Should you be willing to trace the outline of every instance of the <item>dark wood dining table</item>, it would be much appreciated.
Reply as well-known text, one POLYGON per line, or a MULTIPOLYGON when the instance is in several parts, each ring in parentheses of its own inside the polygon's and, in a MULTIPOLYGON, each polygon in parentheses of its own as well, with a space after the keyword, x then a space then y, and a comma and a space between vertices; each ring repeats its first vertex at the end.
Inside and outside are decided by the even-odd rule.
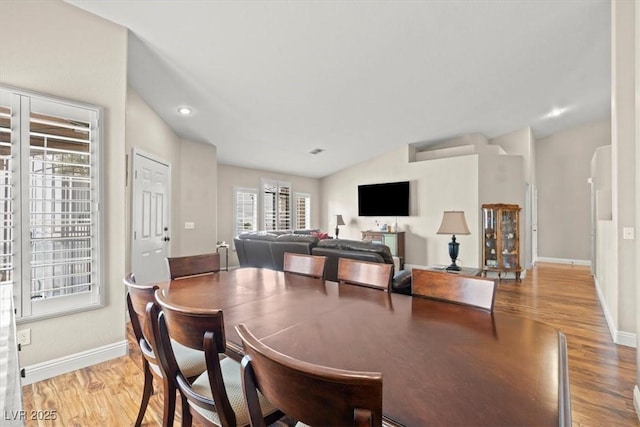
POLYGON ((350 285, 265 269, 243 268, 162 283, 161 288, 171 303, 194 308, 217 308, 223 310, 228 355, 238 359, 242 357, 242 346, 234 327, 242 322, 263 342, 280 352, 300 360, 341 369, 383 372, 383 419, 390 424, 410 426, 442 425, 447 426, 571 426, 571 419, 565 336, 546 324, 507 313, 492 313, 469 307, 350 285))

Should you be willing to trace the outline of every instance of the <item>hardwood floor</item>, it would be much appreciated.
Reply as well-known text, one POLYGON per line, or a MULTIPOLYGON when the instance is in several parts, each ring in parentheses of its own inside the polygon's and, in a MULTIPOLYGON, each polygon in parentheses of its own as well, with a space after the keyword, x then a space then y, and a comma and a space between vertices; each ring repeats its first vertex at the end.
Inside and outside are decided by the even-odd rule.
MULTIPOLYGON (((640 425, 634 410, 632 398, 635 383, 636 349, 613 345, 597 296, 589 268, 554 264, 540 264, 529 272, 521 284, 506 279, 499 283, 495 306, 496 311, 508 312, 535 319, 550 325, 566 334, 568 345, 573 426, 629 426, 640 425)), ((25 410, 57 410, 57 421, 28 421, 26 426, 119 426, 132 425, 136 417, 142 389, 143 377, 140 368, 140 355, 135 344, 131 341, 132 333, 128 330, 131 354, 114 360, 23 387, 25 410)), ((154 395, 150 401, 144 421, 147 426, 160 425, 162 413, 162 396, 154 395)), ((180 425, 178 414, 175 425, 180 425)))

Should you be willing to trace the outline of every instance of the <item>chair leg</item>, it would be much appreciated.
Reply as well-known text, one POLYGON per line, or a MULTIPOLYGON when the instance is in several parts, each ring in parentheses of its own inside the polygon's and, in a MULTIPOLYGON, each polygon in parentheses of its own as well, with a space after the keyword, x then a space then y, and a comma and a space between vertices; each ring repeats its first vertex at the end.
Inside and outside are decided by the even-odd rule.
POLYGON ((192 425, 193 420, 192 419, 192 415, 189 408, 189 404, 186 398, 181 393, 182 411, 182 427, 191 427, 192 425))
POLYGON ((135 424, 136 427, 141 426, 151 394, 153 393, 153 378, 147 361, 145 359, 143 365, 144 379, 143 394, 137 418, 135 424))
POLYGON ((163 427, 172 427, 174 422, 176 401, 176 389, 172 382, 167 380, 166 378, 163 378, 164 399, 163 420, 163 427))

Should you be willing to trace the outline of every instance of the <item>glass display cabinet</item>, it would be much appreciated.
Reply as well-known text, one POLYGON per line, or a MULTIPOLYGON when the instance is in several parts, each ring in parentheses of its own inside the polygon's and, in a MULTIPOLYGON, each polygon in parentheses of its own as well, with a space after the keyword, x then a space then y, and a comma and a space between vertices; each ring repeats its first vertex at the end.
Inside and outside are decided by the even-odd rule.
POLYGON ((514 273, 517 281, 520 281, 520 274, 522 270, 520 266, 519 223, 519 214, 521 209, 518 205, 506 204, 486 204, 482 206, 483 250, 483 275, 486 275, 488 271, 494 271, 498 273, 498 278, 502 279, 502 273, 514 273))

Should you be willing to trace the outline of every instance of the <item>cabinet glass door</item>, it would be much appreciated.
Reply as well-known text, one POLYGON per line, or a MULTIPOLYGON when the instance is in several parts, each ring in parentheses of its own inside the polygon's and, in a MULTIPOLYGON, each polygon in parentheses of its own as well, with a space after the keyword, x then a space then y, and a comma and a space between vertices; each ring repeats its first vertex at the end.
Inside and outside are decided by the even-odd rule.
POLYGON ((483 211, 483 228, 485 235, 485 245, 484 249, 485 257, 485 267, 498 268, 498 258, 497 235, 496 236, 497 228, 497 211, 485 208, 483 211))
POLYGON ((514 268, 518 265, 517 225, 518 224, 517 217, 517 211, 511 210, 502 210, 501 229, 502 242, 501 242, 503 266, 505 269, 514 268))

